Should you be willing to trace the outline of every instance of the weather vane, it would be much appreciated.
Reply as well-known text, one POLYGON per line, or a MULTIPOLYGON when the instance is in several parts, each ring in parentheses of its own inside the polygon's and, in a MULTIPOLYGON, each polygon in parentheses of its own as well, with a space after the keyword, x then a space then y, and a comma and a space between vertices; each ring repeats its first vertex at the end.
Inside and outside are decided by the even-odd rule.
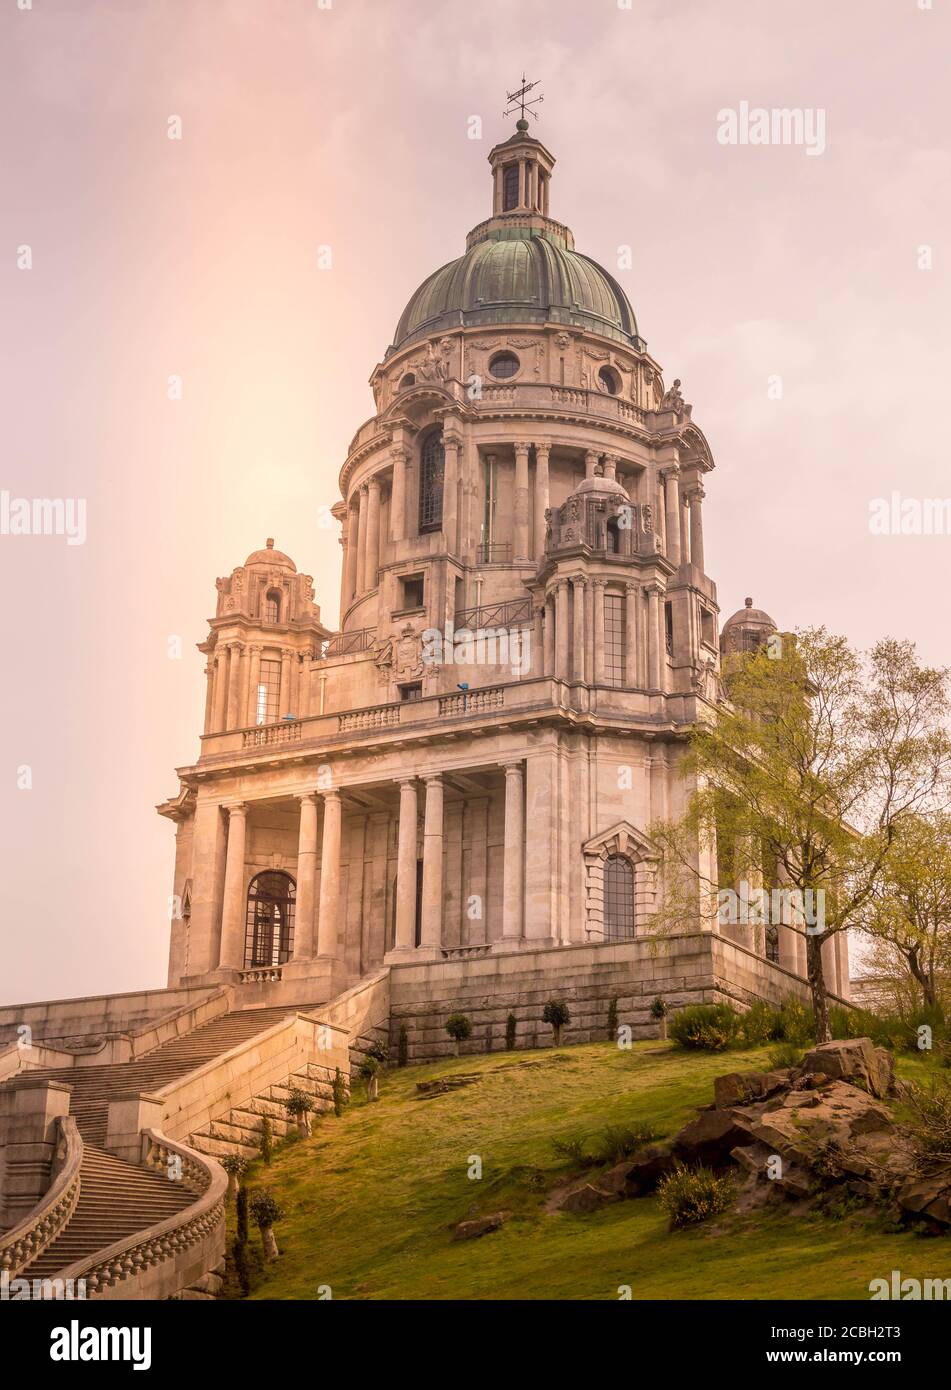
POLYGON ((526 101, 526 95, 538 85, 538 81, 528 83, 523 71, 522 80, 522 86, 514 92, 507 93, 508 106, 503 113, 503 118, 511 114, 516 109, 521 109, 520 121, 525 123, 527 129, 526 111, 537 120, 539 114, 531 108, 544 100, 544 96, 541 94, 530 101, 526 101))

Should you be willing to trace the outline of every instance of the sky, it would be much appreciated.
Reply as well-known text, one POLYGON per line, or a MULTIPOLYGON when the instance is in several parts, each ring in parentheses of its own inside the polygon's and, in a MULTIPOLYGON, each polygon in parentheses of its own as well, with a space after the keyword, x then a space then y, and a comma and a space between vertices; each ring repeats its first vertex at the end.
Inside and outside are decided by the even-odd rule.
POLYGON ((550 211, 626 288, 650 353, 682 386, 717 460, 704 503, 706 561, 726 618, 750 596, 785 628, 823 623, 863 648, 885 634, 912 638, 932 663, 949 662, 949 535, 871 533, 874 499, 951 497, 948 447, 938 420, 946 382, 949 284, 948 0, 518 0, 4 0, 0 21, 0 496, 83 500, 87 527, 82 545, 59 535, 0 535, 4 675, 0 744, 0 1003, 162 986, 165 976, 174 829, 153 811, 197 754, 204 699, 202 641, 215 604, 215 582, 271 536, 313 579, 328 625, 338 618, 340 546, 325 521, 351 437, 373 409, 368 383, 412 291, 435 268, 463 252, 466 232, 490 212, 489 148, 513 130, 502 109, 524 70, 545 95, 533 130, 556 156, 550 211), (819 143, 728 144, 730 112, 799 108, 819 143))

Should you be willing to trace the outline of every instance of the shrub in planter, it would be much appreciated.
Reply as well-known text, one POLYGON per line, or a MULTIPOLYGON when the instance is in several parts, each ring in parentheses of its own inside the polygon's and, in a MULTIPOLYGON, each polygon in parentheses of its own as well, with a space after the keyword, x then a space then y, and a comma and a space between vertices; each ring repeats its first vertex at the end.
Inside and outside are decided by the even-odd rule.
POLYGON ((543 1021, 551 1025, 553 1032, 553 1044, 556 1048, 561 1045, 561 1029, 570 1022, 570 1012, 568 1006, 564 1001, 552 999, 545 1005, 542 1017, 543 1021))
POLYGON ((283 1212, 273 1195, 267 1188, 254 1190, 250 1199, 251 1214, 260 1231, 266 1260, 270 1262, 278 1258, 279 1252, 273 1227, 283 1217, 283 1212))
POLYGON ((373 1056, 368 1052, 361 1063, 359 1069, 359 1074, 366 1087, 366 1094, 368 1102, 378 1100, 379 1073, 381 1065, 377 1057, 373 1056))
POLYGON ((730 1005, 722 1004, 690 1005, 674 1014, 669 1025, 670 1036, 679 1046, 690 1049, 718 1051, 727 1048, 736 1038, 740 1019, 730 1005))
POLYGON ((453 1041, 454 1046, 453 1051, 455 1056, 459 1056, 461 1041, 469 1039, 472 1033, 472 1027, 470 1019, 462 1013, 454 1013, 447 1019, 445 1027, 448 1035, 453 1041))
POLYGON ((289 1116, 296 1120, 299 1131, 302 1137, 308 1137, 311 1131, 310 1115, 314 1108, 314 1102, 310 1094, 300 1088, 294 1087, 283 1104, 289 1116))
POLYGON ((514 1014, 511 1013, 507 1016, 505 1034, 505 1045, 507 1051, 515 1050, 516 1038, 517 1021, 514 1014))
POLYGON ((735 1189, 733 1179, 719 1175, 702 1165, 692 1168, 678 1163, 670 1174, 661 1180, 657 1190, 659 1203, 668 1216, 671 1229, 677 1229, 699 1224, 726 1210, 734 1199, 735 1189))

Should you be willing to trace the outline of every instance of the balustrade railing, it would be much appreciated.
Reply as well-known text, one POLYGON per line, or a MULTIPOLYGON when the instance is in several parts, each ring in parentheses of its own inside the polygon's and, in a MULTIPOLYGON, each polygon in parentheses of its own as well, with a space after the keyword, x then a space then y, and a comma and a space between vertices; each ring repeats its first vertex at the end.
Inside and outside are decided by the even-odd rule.
POLYGON ((24 1220, 0 1237, 0 1267, 11 1279, 38 1257, 63 1231, 71 1220, 80 1196, 83 1144, 73 1116, 59 1116, 54 1163, 54 1178, 46 1194, 24 1220))

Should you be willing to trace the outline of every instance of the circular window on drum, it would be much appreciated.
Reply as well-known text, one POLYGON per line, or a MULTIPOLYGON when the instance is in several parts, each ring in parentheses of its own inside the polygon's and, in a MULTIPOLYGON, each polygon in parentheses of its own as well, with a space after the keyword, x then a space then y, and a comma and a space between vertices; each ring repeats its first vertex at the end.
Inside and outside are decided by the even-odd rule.
POLYGON ((518 373, 520 366, 519 358, 512 352, 500 352, 491 358, 489 365, 489 373, 497 379, 506 379, 514 377, 518 373))
POLYGON ((621 381, 617 372, 612 368, 608 366, 603 366, 598 373, 598 380, 601 389, 607 393, 613 395, 619 394, 621 387, 621 381))

